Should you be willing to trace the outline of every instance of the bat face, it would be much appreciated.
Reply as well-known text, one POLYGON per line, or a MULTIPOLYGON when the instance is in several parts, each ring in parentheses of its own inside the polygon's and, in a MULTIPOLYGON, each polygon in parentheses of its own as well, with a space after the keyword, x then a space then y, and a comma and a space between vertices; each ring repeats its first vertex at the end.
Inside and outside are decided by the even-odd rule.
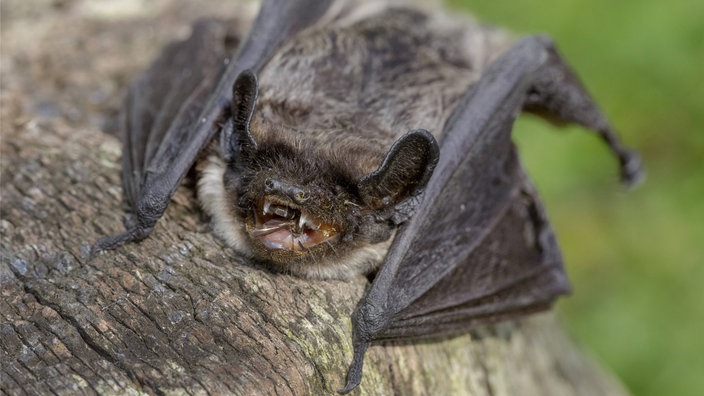
POLYGON ((241 197, 238 204, 242 215, 245 219, 247 232, 260 250, 280 251, 286 255, 282 261, 288 261, 296 257, 289 254, 299 254, 309 250, 320 250, 322 244, 330 245, 340 239, 340 235, 346 232, 345 225, 351 226, 350 219, 355 217, 350 209, 353 204, 349 192, 343 186, 321 177, 310 180, 283 177, 273 168, 265 168, 252 174, 243 174, 241 178, 250 182, 238 183, 243 187, 234 195, 241 197))
POLYGON ((380 264, 395 228, 399 223, 397 210, 401 209, 406 217, 410 215, 412 202, 417 200, 434 169, 438 153, 437 144, 432 136, 425 130, 412 131, 396 141, 385 155, 360 147, 368 156, 367 160, 356 155, 357 163, 371 163, 378 168, 366 173, 362 166, 349 166, 350 157, 337 155, 325 144, 308 136, 296 137, 295 131, 286 131, 255 115, 258 85, 254 74, 245 72, 236 81, 233 90, 232 116, 221 132, 220 149, 225 162, 211 158, 199 187, 204 207, 214 219, 216 231, 234 247, 279 270, 309 277, 346 278, 368 272, 380 264))
POLYGON ((304 268, 308 262, 311 266, 330 265, 326 261, 337 261, 363 245, 375 244, 387 240, 391 234, 391 225, 385 222, 377 222, 373 211, 360 200, 356 181, 343 168, 327 159, 313 148, 301 148, 281 142, 260 142, 255 149, 241 151, 241 159, 228 168, 224 176, 225 189, 229 200, 237 205, 236 216, 243 225, 251 251, 256 258, 273 264, 280 269, 300 273, 295 268, 304 268))

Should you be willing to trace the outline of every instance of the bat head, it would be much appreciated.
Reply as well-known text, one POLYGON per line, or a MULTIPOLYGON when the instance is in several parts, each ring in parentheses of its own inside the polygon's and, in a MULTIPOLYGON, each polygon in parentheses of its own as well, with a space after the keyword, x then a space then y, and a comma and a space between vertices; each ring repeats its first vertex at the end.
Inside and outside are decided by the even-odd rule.
POLYGON ((225 190, 229 201, 235 203, 239 224, 244 224, 246 239, 255 258, 274 265, 280 270, 310 277, 345 278, 372 270, 383 258, 384 252, 369 253, 370 246, 386 245, 395 228, 412 214, 438 160, 438 146, 432 135, 424 130, 414 130, 399 138, 385 155, 377 169, 360 177, 350 170, 355 165, 345 164, 346 160, 316 148, 315 142, 282 138, 254 139, 249 123, 255 131, 267 127, 252 121, 257 95, 257 79, 253 73, 245 70, 234 83, 231 124, 221 132, 221 150, 227 165, 224 177, 225 190), (352 270, 328 271, 331 267, 343 267, 352 270))

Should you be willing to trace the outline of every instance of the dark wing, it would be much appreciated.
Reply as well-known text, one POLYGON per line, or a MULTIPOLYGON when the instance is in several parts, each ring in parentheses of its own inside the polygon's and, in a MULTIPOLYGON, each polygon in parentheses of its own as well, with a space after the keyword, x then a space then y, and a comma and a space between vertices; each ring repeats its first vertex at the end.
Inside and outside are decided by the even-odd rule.
POLYGON ((639 171, 636 156, 622 148, 607 124, 596 125, 605 119, 574 78, 555 82, 554 75, 569 71, 546 39, 533 37, 523 40, 493 63, 464 97, 444 127, 437 167, 426 188, 423 199, 416 212, 399 230, 382 267, 353 315, 354 356, 343 393, 352 390, 361 380, 363 356, 370 342, 387 339, 409 339, 447 335, 465 330, 474 325, 492 322, 548 308, 558 296, 569 293, 570 289, 554 235, 532 186, 522 170, 510 138, 512 124, 528 99, 533 109, 545 110, 558 118, 583 124, 608 136, 611 147, 621 160, 623 174, 632 180, 639 171))
POLYGON ((223 70, 222 66, 227 58, 224 36, 227 32, 223 25, 213 24, 197 25, 192 37, 184 44, 170 47, 135 87, 129 95, 125 121, 125 145, 123 167, 123 185, 132 216, 126 232, 116 236, 100 239, 93 248, 93 252, 116 247, 127 242, 146 238, 167 207, 171 197, 199 154, 219 130, 216 122, 226 108, 230 106, 233 82, 241 72, 248 69, 257 72, 268 60, 276 49, 284 40, 311 25, 321 17, 330 5, 331 0, 265 0, 247 37, 223 70))
MULTIPOLYGON (((130 209, 134 211, 142 193, 142 185, 144 177, 163 173, 171 163, 160 163, 154 160, 159 149, 163 144, 172 122, 180 119, 187 124, 192 123, 204 107, 211 92, 224 72, 226 65, 224 61, 236 48, 240 40, 233 32, 228 32, 228 25, 223 22, 211 20, 200 22, 194 25, 192 35, 185 41, 172 43, 166 47, 159 57, 150 67, 133 85, 128 93, 126 103, 123 109, 121 130, 124 138, 122 178, 126 201, 130 209)), ((188 134, 183 133, 181 147, 187 145, 188 134)), ((177 161, 178 157, 174 156, 173 161, 177 161)))

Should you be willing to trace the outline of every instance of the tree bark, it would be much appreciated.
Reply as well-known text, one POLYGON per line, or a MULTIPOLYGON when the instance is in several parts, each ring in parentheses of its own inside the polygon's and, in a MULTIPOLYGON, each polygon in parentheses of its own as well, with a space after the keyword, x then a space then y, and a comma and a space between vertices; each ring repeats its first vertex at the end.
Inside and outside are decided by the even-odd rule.
MULTIPOLYGON (((182 188, 148 240, 90 258, 88 252, 96 238, 122 231, 118 139, 100 130, 111 130, 126 85, 166 41, 187 34, 190 22, 200 15, 250 15, 256 8, 221 2, 135 1, 117 11, 109 7, 121 2, 9 0, 2 3, 2 107, 0 254, 0 390, 10 394, 331 394, 343 387, 347 365, 352 357, 350 317, 368 282, 363 278, 352 282, 310 281, 273 273, 241 259, 212 236, 195 203, 192 189, 182 188)), ((548 313, 517 321, 480 328, 465 335, 429 342, 372 346, 365 361, 365 373, 358 394, 566 395, 571 394, 626 394, 619 384, 576 348, 548 313)))

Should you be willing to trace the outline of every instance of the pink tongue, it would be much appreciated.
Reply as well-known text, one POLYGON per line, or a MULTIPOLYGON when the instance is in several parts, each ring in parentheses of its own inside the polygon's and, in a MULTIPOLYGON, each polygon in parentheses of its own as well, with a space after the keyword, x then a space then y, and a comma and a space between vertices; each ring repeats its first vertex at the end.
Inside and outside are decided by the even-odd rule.
POLYGON ((290 230, 290 222, 277 219, 271 219, 263 224, 260 228, 264 230, 269 229, 279 228, 278 230, 266 233, 257 237, 268 249, 276 249, 299 250, 307 248, 316 244, 307 233, 304 232, 296 236, 293 235, 290 230))
POLYGON ((272 249, 286 249, 293 250, 293 237, 290 231, 286 228, 264 235, 260 237, 261 240, 266 247, 272 249))

